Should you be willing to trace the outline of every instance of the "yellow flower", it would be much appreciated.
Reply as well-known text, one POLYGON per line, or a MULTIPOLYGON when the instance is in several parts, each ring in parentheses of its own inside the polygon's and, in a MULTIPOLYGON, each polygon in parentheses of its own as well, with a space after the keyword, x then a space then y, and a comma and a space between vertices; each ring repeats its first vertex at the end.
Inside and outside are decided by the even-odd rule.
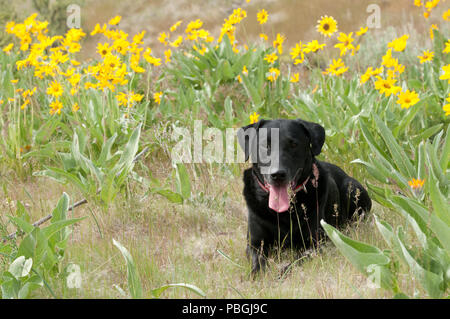
POLYGON ((150 64, 157 66, 161 65, 161 59, 153 57, 151 54, 151 48, 147 48, 144 52, 143 56, 146 61, 150 64))
POLYGON ((201 55, 204 55, 207 50, 207 48, 203 43, 201 48, 200 48, 195 45, 193 45, 193 49, 201 55))
POLYGON ((346 67, 343 61, 339 58, 338 60, 333 59, 332 64, 331 62, 330 66, 322 73, 326 75, 331 73, 332 74, 338 76, 342 75, 344 73, 348 70, 348 67, 346 67))
POLYGON ((248 70, 246 66, 244 64, 242 71, 243 74, 248 75, 248 70))
POLYGON ((74 103, 72 107, 72 112, 75 113, 81 108, 79 106, 78 103, 74 103))
POLYGON ((165 58, 165 62, 166 64, 170 62, 171 60, 172 52, 169 48, 168 50, 164 51, 165 58))
POLYGON ((396 79, 390 77, 386 79, 384 79, 379 76, 377 76, 377 80, 375 83, 375 89, 379 91, 380 94, 385 94, 386 98, 387 97, 393 94, 396 95, 401 91, 401 87, 397 86, 395 86, 396 80, 396 79))
POLYGON ((401 105, 401 108, 405 108, 407 109, 412 106, 419 102, 420 100, 417 93, 413 90, 413 91, 408 90, 405 92, 401 92, 398 97, 398 99, 396 103, 401 105))
POLYGON ((322 49, 326 46, 325 42, 324 44, 318 44, 320 43, 316 40, 312 40, 314 41, 308 42, 305 46, 304 44, 303 52, 306 53, 315 52, 319 50, 324 50, 322 49))
POLYGON ((450 84, 450 64, 447 65, 442 67, 442 71, 443 71, 442 75, 438 78, 441 80, 448 80, 450 84))
POLYGON ((333 17, 325 15, 326 16, 322 16, 320 20, 318 20, 318 24, 316 27, 318 32, 325 36, 329 37, 333 34, 338 30, 337 26, 337 22, 333 17))
POLYGON ((450 40, 449 40, 445 43, 445 47, 443 51, 441 52, 446 53, 450 53, 450 40))
POLYGON ((273 47, 279 51, 277 52, 281 55, 283 52, 283 50, 282 45, 285 39, 285 36, 278 33, 276 37, 276 40, 273 41, 273 47))
MULTIPOLYGON (((122 55, 126 55, 130 49, 130 43, 126 40, 122 39, 119 39, 115 40, 110 50, 113 49, 122 55)), ((133 42, 135 43, 134 40, 133 42)), ((133 46, 135 45, 134 43, 133 46)))
POLYGON ((368 30, 368 29, 367 25, 364 29, 364 27, 360 27, 360 30, 356 32, 357 37, 358 36, 361 36, 365 34, 368 30))
POLYGON ((430 0, 425 3, 425 7, 429 13, 433 8, 435 8, 437 6, 440 1, 441 0, 430 0))
POLYGON ((153 94, 153 98, 156 103, 159 104, 161 103, 161 98, 163 94, 163 93, 161 90, 160 92, 156 92, 153 94))
POLYGON ((22 95, 25 100, 28 96, 29 97, 33 96, 36 91, 37 88, 35 86, 32 90, 28 89, 23 92, 22 95))
POLYGON ((94 28, 94 30, 89 34, 92 36, 93 36, 99 33, 104 33, 106 31, 107 27, 106 23, 105 25, 104 23, 103 27, 99 27, 101 26, 97 23, 94 28))
POLYGON ((295 83, 299 82, 299 73, 295 73, 291 76, 290 81, 291 83, 295 83))
POLYGON ((135 102, 140 102, 143 98, 144 96, 141 94, 135 94, 134 91, 132 91, 127 94, 123 92, 120 92, 117 96, 116 94, 116 98, 118 101, 119 106, 125 106, 129 107, 133 106, 135 102))
POLYGON ((66 54, 64 54, 60 51, 55 51, 57 52, 53 52, 50 57, 51 63, 52 61, 55 65, 64 63, 68 61, 69 60, 69 56, 66 54))
POLYGON ((111 25, 118 25, 116 24, 120 23, 122 17, 118 15, 118 16, 115 17, 111 19, 108 23, 111 25))
POLYGON ((388 44, 388 48, 392 48, 395 51, 399 52, 404 51, 404 50, 406 47, 407 41, 409 37, 409 34, 406 34, 399 38, 397 38, 395 39, 388 44))
POLYGON ((51 108, 49 113, 52 115, 56 113, 61 114, 61 110, 63 107, 62 103, 60 101, 56 100, 50 104, 50 106, 51 108))
POLYGON ((120 92, 117 96, 116 94, 116 98, 118 101, 118 105, 121 106, 128 106, 128 95, 126 93, 122 92, 120 92))
POLYGON ((142 101, 142 100, 144 96, 145 95, 134 93, 134 91, 132 91, 131 94, 131 100, 135 102, 139 102, 142 101))
POLYGON ((420 62, 421 64, 428 61, 432 61, 434 56, 434 52, 432 51, 427 50, 425 51, 424 51, 422 56, 417 56, 420 60, 420 62))
POLYGON ((174 32, 182 22, 182 20, 180 20, 178 21, 170 27, 170 32, 174 32))
POLYGON ((28 104, 30 103, 30 99, 26 98, 28 99, 25 99, 24 103, 21 105, 21 109, 25 109, 28 104))
POLYGON ((264 9, 263 9, 257 13, 257 20, 261 25, 266 23, 268 19, 268 14, 266 10, 264 9))
POLYGON ((269 75, 267 77, 268 80, 272 82, 276 80, 278 77, 280 73, 279 69, 275 68, 270 68, 269 71, 269 75))
POLYGON ((107 56, 111 52, 112 48, 110 47, 108 43, 103 43, 105 44, 98 43, 97 46, 97 52, 103 57, 107 56))
POLYGON ((162 32, 159 34, 158 41, 161 43, 165 45, 169 44, 168 43, 168 39, 170 38, 170 34, 164 33, 166 32, 162 32))
POLYGON ((260 33, 259 36, 261 38, 265 41, 268 41, 268 36, 266 34, 262 33, 260 33))
POLYGON ((14 79, 10 81, 12 84, 17 84, 18 83, 18 79, 14 79))
POLYGON ((443 20, 448 21, 450 21, 450 9, 449 9, 443 13, 442 16, 443 20))
POLYGON ((258 113, 254 112, 255 113, 251 114, 249 118, 250 118, 250 124, 252 124, 257 123, 260 115, 258 113))
POLYGON ((8 55, 12 49, 14 45, 14 43, 11 43, 7 45, 7 46, 3 48, 3 52, 7 53, 8 55))
POLYGON ((292 47, 290 51, 291 59, 294 60, 294 64, 296 64, 303 63, 304 61, 305 56, 304 53, 304 47, 301 41, 300 41, 293 47, 292 47))
POLYGON ((446 99, 447 102, 449 102, 449 104, 443 105, 443 111, 444 111, 446 116, 450 115, 450 93, 449 93, 447 98, 446 99))
POLYGON ((278 58, 277 54, 274 52, 271 54, 267 54, 264 58, 264 60, 271 64, 273 64, 278 58))
POLYGON ((422 188, 424 184, 425 180, 417 179, 414 178, 408 182, 409 186, 414 189, 418 188, 422 188))
POLYGON ((393 58, 392 55, 392 49, 389 49, 386 53, 382 58, 382 62, 381 65, 387 67, 387 68, 394 67, 398 64, 398 60, 393 58))
POLYGON ((372 67, 368 67, 368 68, 365 73, 361 76, 360 83, 361 84, 363 84, 367 82, 372 76, 377 75, 383 72, 383 67, 378 68, 374 70, 373 69, 372 67))
POLYGON ((57 81, 53 81, 46 91, 47 95, 51 95, 55 97, 56 98, 62 95, 63 93, 63 89, 62 85, 58 82, 57 81))
POLYGON ((130 66, 134 72, 135 71, 137 73, 142 73, 146 70, 139 65, 140 58, 140 54, 139 53, 137 54, 133 54, 130 59, 130 66))
POLYGON ((433 30, 439 30, 439 29, 436 24, 432 24, 429 30, 430 34, 430 37, 432 41, 434 38, 434 34, 433 30))
POLYGON ((418 7, 421 7, 423 5, 422 0, 414 0, 414 5, 418 7))
MULTIPOLYGON (((201 28, 203 24, 203 22, 199 19, 197 19, 197 20, 189 22, 185 30, 185 33, 188 34, 188 38, 192 40, 195 40, 193 39, 191 39, 190 35, 195 34, 195 31, 201 28)), ((195 36, 193 37, 195 38, 195 36)))
POLYGON ((180 47, 178 46, 182 43, 183 39, 182 36, 178 36, 178 38, 174 41, 170 43, 170 46, 175 47, 180 47))
POLYGON ((133 42, 132 40, 133 44, 134 44, 138 45, 143 44, 143 40, 142 42, 144 36, 145 36, 146 31, 144 30, 142 30, 142 31, 133 36, 133 42))
POLYGON ((397 63, 393 68, 394 69, 388 69, 387 73, 388 75, 388 77, 397 77, 397 75, 402 74, 404 72, 405 68, 405 66, 401 64, 397 63))
POLYGON ((352 43, 354 40, 352 37, 353 32, 350 32, 347 36, 347 34, 341 32, 337 39, 341 42, 337 44, 333 47, 341 49, 340 50, 340 56, 345 55, 348 49, 350 49, 352 50, 356 48, 352 45, 352 43))

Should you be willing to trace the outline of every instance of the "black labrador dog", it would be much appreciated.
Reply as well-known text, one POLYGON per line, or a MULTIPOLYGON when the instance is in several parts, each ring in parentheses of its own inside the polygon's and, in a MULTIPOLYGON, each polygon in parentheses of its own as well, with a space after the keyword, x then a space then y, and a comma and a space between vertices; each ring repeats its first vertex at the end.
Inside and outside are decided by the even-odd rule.
POLYGON ((278 119, 276 120, 263 120, 240 129, 237 134, 239 143, 244 151, 246 162, 251 155, 253 166, 244 172, 244 187, 243 194, 247 203, 248 213, 247 256, 251 259, 253 275, 264 268, 271 247, 275 245, 303 250, 316 247, 324 232, 320 225, 322 219, 336 227, 341 226, 354 215, 371 210, 371 200, 363 186, 337 166, 326 162, 320 161, 315 158, 320 152, 325 141, 325 130, 321 125, 299 119, 295 120, 278 119))

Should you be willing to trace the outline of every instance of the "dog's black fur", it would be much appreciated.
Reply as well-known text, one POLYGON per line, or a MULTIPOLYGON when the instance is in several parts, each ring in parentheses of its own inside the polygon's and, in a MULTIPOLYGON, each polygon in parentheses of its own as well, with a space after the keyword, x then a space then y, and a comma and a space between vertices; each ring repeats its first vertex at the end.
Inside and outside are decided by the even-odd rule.
POLYGON ((253 275, 265 267, 266 259, 270 251, 270 247, 277 245, 281 247, 291 247, 303 250, 316 246, 318 241, 323 237, 323 230, 319 224, 322 219, 334 226, 341 226, 356 213, 368 212, 371 208, 371 200, 363 186, 337 166, 316 159, 325 141, 325 129, 318 124, 298 119, 294 120, 278 119, 280 120, 262 120, 254 124, 242 128, 238 133, 238 140, 245 153, 246 161, 251 153, 253 166, 244 172, 244 187, 243 194, 247 203, 248 213, 247 256, 251 259, 253 275), (268 191, 263 189, 257 180, 266 185, 277 185, 291 183, 295 186, 307 180, 304 190, 300 190, 291 198, 289 211, 279 213, 269 207, 269 196, 268 191), (270 128, 279 128, 279 164, 274 167, 270 167, 269 174, 261 174, 262 166, 257 151, 262 142, 270 144, 271 134, 270 128), (267 128, 267 138, 260 138, 259 134, 260 128, 267 128), (245 135, 249 128, 255 129, 256 134, 253 138, 245 135), (314 175, 314 165, 318 172, 318 181, 314 175))

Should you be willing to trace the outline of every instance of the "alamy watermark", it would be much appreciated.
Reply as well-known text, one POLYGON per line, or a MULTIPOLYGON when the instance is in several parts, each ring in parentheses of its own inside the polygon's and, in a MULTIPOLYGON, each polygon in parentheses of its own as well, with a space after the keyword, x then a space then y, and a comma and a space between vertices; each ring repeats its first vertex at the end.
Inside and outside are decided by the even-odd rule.
POLYGON ((79 5, 75 4, 71 4, 67 6, 66 11, 67 15, 66 24, 69 29, 77 29, 81 28, 81 9, 79 5))
POLYGON ((222 130, 212 127, 204 128, 201 120, 194 120, 194 127, 192 132, 187 128, 174 126, 171 137, 176 143, 171 152, 171 156, 173 164, 182 163, 243 163, 248 160, 254 163, 258 162, 261 166, 262 173, 265 174, 265 170, 272 166, 277 165, 279 161, 279 128, 273 128, 270 129, 262 128, 257 129, 250 126, 245 129, 229 128, 222 130))

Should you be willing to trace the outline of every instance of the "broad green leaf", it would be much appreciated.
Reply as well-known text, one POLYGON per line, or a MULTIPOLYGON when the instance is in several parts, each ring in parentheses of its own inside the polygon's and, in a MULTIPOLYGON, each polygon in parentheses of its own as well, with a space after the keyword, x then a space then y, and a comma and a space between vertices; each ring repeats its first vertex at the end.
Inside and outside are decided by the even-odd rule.
POLYGON ((106 161, 108 161, 111 157, 111 150, 118 135, 116 134, 118 133, 114 133, 114 135, 109 138, 103 146, 99 157, 97 161, 98 165, 103 166, 105 165, 106 161))
POLYGON ((48 246, 47 239, 38 227, 35 227, 32 232, 31 232, 24 238, 20 244, 17 254, 19 256, 25 256, 25 258, 33 258, 33 263, 37 265, 41 263, 46 256, 48 252, 47 251, 48 246))
POLYGON ((56 207, 55 208, 52 212, 52 217, 51 222, 54 222, 66 219, 66 214, 68 210, 69 204, 69 196, 64 192, 60 199, 59 200, 56 207))
POLYGON ((393 231, 392 226, 388 224, 388 223, 384 221, 380 221, 376 215, 375 216, 375 223, 378 229, 386 243, 391 247, 392 247, 393 243, 393 239, 395 235, 393 231))
MULTIPOLYGON (((407 263, 415 276, 421 283, 428 293, 432 298, 440 298, 443 293, 443 275, 434 273, 423 268, 417 260, 413 256, 402 240, 401 238, 402 236, 397 235, 396 239, 399 246, 403 255, 403 258, 407 263)), ((401 231, 401 228, 398 230, 401 231)))
POLYGON ((27 276, 30 272, 33 262, 32 258, 30 258, 26 259, 25 256, 20 256, 14 260, 10 265, 8 271, 17 279, 27 276))
POLYGON ((390 259, 380 250, 377 247, 353 240, 339 232, 339 231, 327 223, 323 220, 321 220, 321 224, 328 236, 333 242, 342 254, 360 271, 367 276, 376 279, 378 284, 382 287, 390 290, 394 289, 394 283, 395 279, 387 266, 390 262, 390 259))
POLYGON ((42 231, 47 238, 51 238, 54 234, 68 226, 69 226, 78 222, 86 218, 87 217, 80 217, 82 218, 77 218, 64 220, 60 220, 56 222, 55 222, 48 226, 42 229, 42 231))
POLYGON ((113 243, 120 251, 126 262, 127 267, 128 281, 128 285, 131 296, 135 299, 141 299, 143 294, 142 291, 142 287, 138 272, 132 257, 128 250, 118 242, 112 238, 113 243))
POLYGON ((412 144, 415 145, 419 144, 421 142, 426 140, 435 134, 442 128, 443 124, 441 123, 425 129, 420 133, 412 138, 412 144))
POLYGON ((423 106, 422 104, 423 104, 425 100, 421 100, 413 107, 407 110, 407 112, 406 116, 403 116, 397 125, 392 132, 394 137, 398 137, 399 133, 405 130, 405 129, 412 121, 418 112, 422 110, 423 106))
MULTIPOLYGON (((441 188, 442 187, 446 187, 449 183, 448 179, 441 168, 437 156, 436 152, 433 147, 430 143, 426 143, 425 147, 426 153, 426 157, 428 165, 428 168, 431 168, 433 174, 438 180, 441 188)), ((434 144, 439 145, 438 141, 434 144)))
POLYGON ((13 299, 18 298, 18 294, 21 287, 21 281, 16 279, 13 275, 8 272, 4 272, 3 275, 1 287, 2 298, 5 299, 13 299))
POLYGON ((428 178, 425 182, 425 186, 429 192, 434 212, 437 216, 449 226, 450 226, 450 208, 448 203, 448 199, 442 194, 438 186, 438 183, 432 171, 430 171, 428 177, 428 178))
POLYGON ((183 203, 183 197, 179 194, 167 189, 159 189, 153 191, 163 196, 170 201, 170 202, 179 204, 183 203))
POLYGON ((397 142, 391 131, 389 129, 380 119, 376 114, 374 117, 375 121, 380 133, 388 148, 391 155, 392 160, 396 165, 400 172, 406 177, 410 177, 415 176, 415 172, 414 168, 411 163, 408 156, 403 149, 397 142))
POLYGON ((47 169, 42 171, 34 172, 33 175, 36 176, 43 176, 54 179, 55 180, 59 182, 64 184, 68 182, 72 183, 74 185, 79 188, 79 190, 83 192, 84 193, 88 193, 89 189, 89 186, 84 184, 75 174, 69 173, 57 167, 47 167, 47 169))
POLYGON ((446 127, 448 128, 447 129, 443 147, 440 161, 440 165, 442 170, 446 170, 447 169, 449 165, 450 155, 450 125, 446 127))
POLYGON ((178 163, 176 168, 177 186, 178 192, 182 195, 184 199, 189 199, 191 196, 191 185, 189 175, 186 168, 184 164, 180 163, 178 163))
POLYGON ((231 124, 233 121, 233 109, 231 97, 227 96, 224 103, 225 119, 226 122, 231 124))
POLYGON ((21 218, 12 216, 8 216, 8 217, 18 228, 26 233, 27 233, 31 232, 34 228, 34 226, 21 218))
POLYGON ((142 124, 139 124, 137 128, 133 131, 129 140, 125 147, 123 152, 117 164, 113 168, 112 172, 118 175, 117 182, 118 186, 122 184, 129 172, 132 168, 134 163, 134 158, 138 150, 139 141, 141 129, 142 124))

